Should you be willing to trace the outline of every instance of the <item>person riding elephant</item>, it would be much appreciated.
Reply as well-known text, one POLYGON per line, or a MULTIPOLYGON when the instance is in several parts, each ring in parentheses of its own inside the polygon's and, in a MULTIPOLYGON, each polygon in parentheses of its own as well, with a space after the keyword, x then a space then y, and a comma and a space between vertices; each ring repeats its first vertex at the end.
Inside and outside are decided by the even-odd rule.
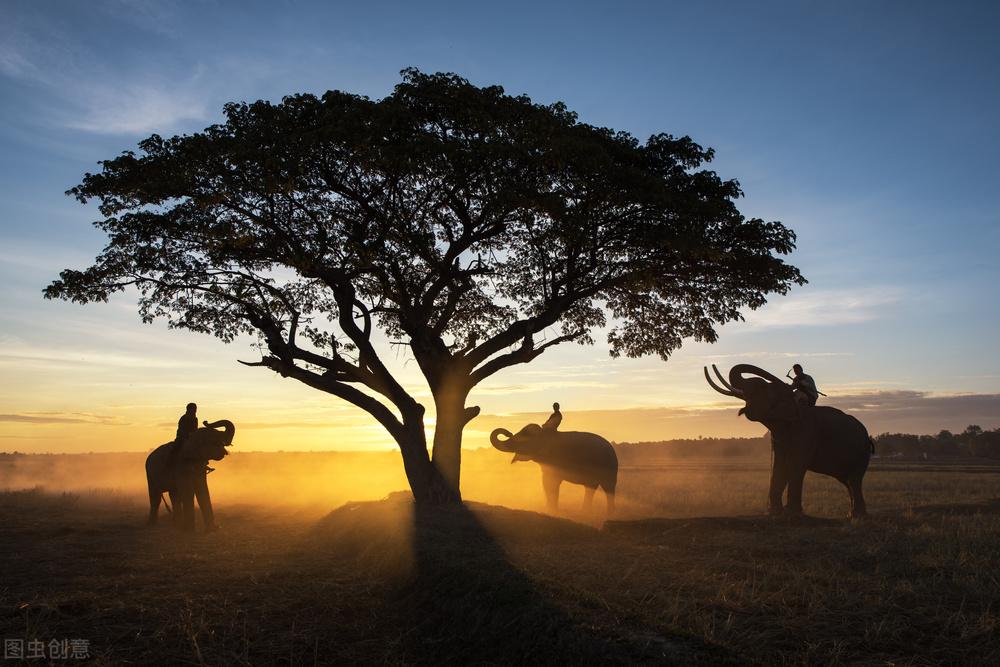
POLYGON ((159 446, 150 453, 146 461, 146 472, 150 504, 149 523, 156 524, 163 493, 168 493, 174 509, 174 523, 186 530, 193 531, 195 526, 194 503, 196 498, 201 511, 206 532, 216 529, 212 504, 207 482, 207 461, 212 460, 221 460, 228 455, 227 447, 231 445, 235 431, 233 423, 225 419, 212 423, 204 422, 204 427, 196 430, 178 447, 172 442, 159 446))
POLYGON ((560 411, 560 406, 558 402, 554 402, 553 405, 553 412, 542 425, 542 429, 557 430, 562 420, 562 415, 560 411))
POLYGON ((178 419, 177 429, 175 439, 175 443, 183 443, 192 433, 198 429, 197 408, 197 404, 192 402, 187 404, 185 413, 178 419))
POLYGON ((585 486, 584 507, 587 512, 591 510, 595 491, 599 487, 604 490, 607 501, 607 512, 609 516, 614 513, 618 466, 617 455, 612 445, 604 438, 594 433, 559 431, 534 424, 529 424, 515 434, 503 428, 495 429, 490 435, 490 442, 498 450, 515 454, 510 463, 521 461, 535 461, 541 465, 543 488, 550 511, 557 510, 560 484, 564 481, 585 486))
POLYGON ((816 405, 820 393, 814 380, 810 375, 804 373, 801 365, 796 363, 793 366, 794 377, 791 384, 793 395, 798 405, 812 407, 816 405))
POLYGON ((175 461, 177 456, 188 437, 198 429, 197 405, 193 402, 187 404, 185 412, 178 420, 176 433, 172 448, 170 450, 170 462, 175 461))
POLYGON ((866 515, 866 505, 862 490, 862 483, 874 449, 874 444, 865 426, 856 418, 832 407, 805 405, 795 398, 792 386, 763 369, 749 364, 738 364, 730 369, 728 380, 712 365, 718 383, 713 380, 706 367, 704 373, 707 382, 715 391, 745 402, 738 414, 767 427, 771 435, 773 457, 768 504, 769 513, 802 514, 802 491, 805 472, 810 471, 830 476, 841 482, 848 490, 851 504, 850 518, 866 515), (783 507, 782 498, 787 488, 787 503, 783 507))

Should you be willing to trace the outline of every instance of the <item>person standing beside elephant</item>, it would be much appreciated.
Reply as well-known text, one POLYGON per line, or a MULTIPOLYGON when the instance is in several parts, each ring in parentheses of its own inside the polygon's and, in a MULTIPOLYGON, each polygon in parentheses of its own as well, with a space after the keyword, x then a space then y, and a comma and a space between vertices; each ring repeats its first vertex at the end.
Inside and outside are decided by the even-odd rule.
POLYGON ((799 364, 793 364, 794 377, 792 381, 793 396, 799 405, 811 407, 815 406, 818 399, 819 393, 814 379, 809 375, 804 373, 802 366, 799 364))
POLYGON ((562 416, 560 410, 560 406, 558 402, 554 402, 553 405, 553 412, 542 426, 543 429, 551 430, 553 431, 557 430, 562 420, 562 416))

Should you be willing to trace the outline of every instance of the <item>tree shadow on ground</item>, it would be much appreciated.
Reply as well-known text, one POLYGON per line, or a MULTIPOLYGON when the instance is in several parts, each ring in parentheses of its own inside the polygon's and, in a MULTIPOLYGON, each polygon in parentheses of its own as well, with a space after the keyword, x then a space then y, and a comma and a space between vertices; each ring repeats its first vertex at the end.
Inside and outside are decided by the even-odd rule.
POLYGON ((414 505, 406 493, 378 503, 353 503, 334 511, 317 525, 315 536, 355 545, 368 544, 357 556, 360 566, 389 584, 385 590, 385 607, 376 624, 382 626, 379 635, 395 637, 386 648, 386 662, 462 664, 606 663, 615 664, 738 664, 738 660, 723 648, 690 637, 666 636, 652 630, 626 627, 619 619, 606 623, 576 619, 549 596, 541 585, 512 565, 496 534, 517 531, 517 539, 550 541, 575 540, 584 548, 601 535, 591 528, 552 517, 474 503, 460 506, 424 508, 414 505))

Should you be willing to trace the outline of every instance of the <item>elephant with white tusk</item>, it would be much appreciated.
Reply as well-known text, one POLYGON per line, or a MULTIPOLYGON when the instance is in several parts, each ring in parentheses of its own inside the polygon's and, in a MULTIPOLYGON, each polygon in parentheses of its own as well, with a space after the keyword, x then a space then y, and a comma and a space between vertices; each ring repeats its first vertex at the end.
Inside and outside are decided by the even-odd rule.
POLYGON ((614 502, 618 468, 618 460, 614 449, 608 441, 599 435, 587 432, 566 432, 543 428, 536 424, 528 424, 516 434, 501 428, 495 429, 490 436, 491 444, 500 451, 515 453, 511 463, 519 461, 535 461, 541 465, 543 476, 543 487, 550 511, 556 511, 558 504, 559 487, 563 481, 583 485, 585 489, 584 509, 590 512, 596 488, 601 487, 606 494, 608 515, 614 513, 614 502))
POLYGON ((774 455, 771 474, 768 508, 771 513, 802 513, 801 499, 804 476, 807 470, 831 476, 846 486, 850 494, 851 506, 850 517, 865 516, 866 506, 862 491, 862 481, 874 449, 872 441, 864 425, 854 417, 832 407, 800 404, 795 400, 791 386, 763 369, 747 364, 739 364, 730 369, 728 382, 713 364, 712 368, 719 383, 714 382, 706 367, 704 373, 709 385, 718 392, 745 401, 745 406, 738 411, 750 420, 762 423, 770 430, 774 455), (787 505, 782 509, 782 497, 787 486, 787 505))
POLYGON ((196 430, 184 441, 179 452, 171 458, 171 450, 175 443, 169 443, 159 446, 150 453, 145 462, 150 504, 149 523, 156 524, 162 494, 167 491, 174 509, 174 523, 186 530, 193 531, 195 526, 194 500, 197 496, 206 532, 215 529, 214 516, 206 477, 208 460, 222 460, 229 453, 226 448, 232 444, 235 431, 235 425, 230 420, 219 420, 196 430))

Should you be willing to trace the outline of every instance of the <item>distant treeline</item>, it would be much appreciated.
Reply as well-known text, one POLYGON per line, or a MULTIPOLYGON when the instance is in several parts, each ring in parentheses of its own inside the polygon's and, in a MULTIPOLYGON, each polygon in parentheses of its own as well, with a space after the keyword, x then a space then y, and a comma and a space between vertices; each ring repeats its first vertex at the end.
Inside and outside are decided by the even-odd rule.
POLYGON ((622 443, 614 443, 620 465, 645 465, 673 461, 679 458, 722 457, 769 457, 771 440, 769 434, 761 437, 751 438, 744 437, 681 439, 654 442, 622 443))
MULTIPOLYGON (((1000 458, 1000 429, 984 430, 976 425, 971 425, 958 435, 944 429, 936 435, 919 435, 896 433, 884 433, 874 437, 876 454, 880 457, 926 458, 963 457, 1000 458)), ((615 444, 621 465, 639 465, 686 458, 709 457, 768 457, 770 453, 770 434, 756 438, 704 438, 632 443, 624 442, 615 444)))
POLYGON ((936 435, 917 435, 897 433, 885 433, 876 437, 876 453, 883 457, 889 456, 916 457, 965 457, 1000 458, 1000 428, 985 430, 977 425, 970 425, 963 432, 955 434, 947 430, 942 430, 936 435))

